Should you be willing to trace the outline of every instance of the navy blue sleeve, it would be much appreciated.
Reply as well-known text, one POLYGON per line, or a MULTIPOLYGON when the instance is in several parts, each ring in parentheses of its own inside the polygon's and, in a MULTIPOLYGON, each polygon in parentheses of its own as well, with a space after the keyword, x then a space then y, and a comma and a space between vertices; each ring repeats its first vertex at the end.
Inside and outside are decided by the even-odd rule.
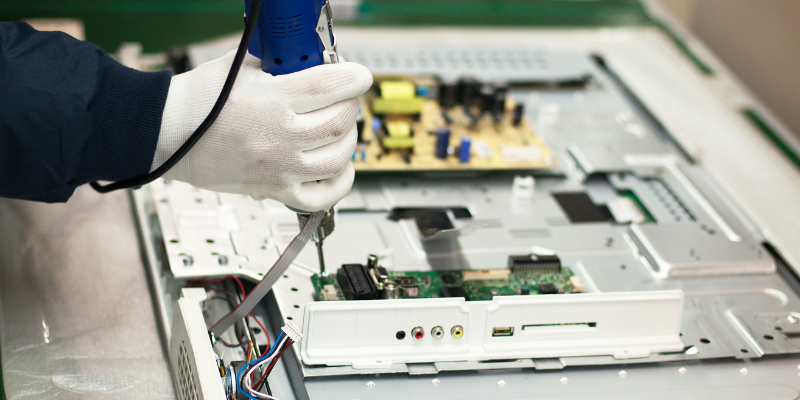
POLYGON ((163 111, 172 74, 168 72, 145 73, 122 66, 97 46, 77 40, 63 33, 36 31, 27 24, 19 22, 0 22, 0 196, 47 202, 65 202, 77 186, 97 180, 114 181, 143 175, 149 172, 157 143, 163 111))

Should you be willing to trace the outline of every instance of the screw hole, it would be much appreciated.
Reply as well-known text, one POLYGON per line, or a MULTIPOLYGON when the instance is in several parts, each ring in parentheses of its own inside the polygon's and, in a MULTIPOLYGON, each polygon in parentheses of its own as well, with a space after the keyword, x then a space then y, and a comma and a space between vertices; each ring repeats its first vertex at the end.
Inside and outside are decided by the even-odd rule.
POLYGON ((711 341, 709 339, 705 338, 701 338, 699 341, 702 343, 707 344, 711 343, 711 341))
POLYGON ((291 287, 291 291, 296 292, 298 291, 298 289, 293 287, 292 289, 291 287))
POLYGON ((206 239, 206 242, 210 244, 212 244, 216 242, 212 239, 206 239))
POLYGON ((300 61, 302 62, 306 62, 308 60, 308 56, 306 55, 304 55, 300 57, 300 61))
POLYGON ((743 348, 744 349, 740 349, 740 352, 743 353, 749 353, 749 352, 748 350, 743 348))
POLYGON ((178 243, 180 242, 176 239, 172 239, 171 241, 170 239, 170 243, 178 243))
POLYGON ((775 338, 771 335, 764 335, 764 337, 763 335, 764 339, 768 340, 772 340, 775 338))
POLYGON ((399 340, 403 340, 406 336, 406 333, 403 331, 398 331, 396 334, 396 338, 399 340))
POLYGON ((774 329, 777 331, 782 331, 782 327, 778 326, 777 325, 774 329))
POLYGON ((300 308, 300 306, 296 304, 292 306, 295 308, 298 309, 300 308))
POLYGON ((287 320, 291 320, 289 321, 293 320, 293 317, 289 316, 288 318, 287 316, 287 320))
POLYGON ((289 278, 289 276, 287 275, 283 275, 283 278, 289 278))
POLYGON ((276 58, 273 60, 275 64, 280 65, 282 65, 282 60, 280 58, 276 58))

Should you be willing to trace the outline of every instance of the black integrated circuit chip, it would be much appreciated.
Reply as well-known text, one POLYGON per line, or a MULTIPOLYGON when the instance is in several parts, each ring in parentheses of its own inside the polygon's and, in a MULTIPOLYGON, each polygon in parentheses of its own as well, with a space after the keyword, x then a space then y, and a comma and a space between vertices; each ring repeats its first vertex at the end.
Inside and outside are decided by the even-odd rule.
POLYGON ((441 278, 444 283, 451 284, 455 284, 456 282, 456 277, 452 274, 449 273, 445 273, 441 275, 441 278))
POLYGON ((465 300, 469 300, 469 296, 464 288, 460 286, 442 286, 439 291, 442 297, 450 298, 461 297, 465 298, 465 300))
POLYGON ((538 293, 541 294, 556 294, 558 293, 558 289, 554 284, 550 283, 543 283, 539 285, 538 289, 538 293))

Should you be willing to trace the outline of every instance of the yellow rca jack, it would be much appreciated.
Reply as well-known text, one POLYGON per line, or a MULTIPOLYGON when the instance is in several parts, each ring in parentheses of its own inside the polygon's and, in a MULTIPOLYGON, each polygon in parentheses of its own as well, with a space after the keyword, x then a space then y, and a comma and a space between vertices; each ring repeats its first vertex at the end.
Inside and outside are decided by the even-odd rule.
POLYGON ((453 326, 451 330, 451 335, 455 338, 459 338, 463 336, 464 332, 463 327, 459 325, 455 325, 457 326, 453 326))

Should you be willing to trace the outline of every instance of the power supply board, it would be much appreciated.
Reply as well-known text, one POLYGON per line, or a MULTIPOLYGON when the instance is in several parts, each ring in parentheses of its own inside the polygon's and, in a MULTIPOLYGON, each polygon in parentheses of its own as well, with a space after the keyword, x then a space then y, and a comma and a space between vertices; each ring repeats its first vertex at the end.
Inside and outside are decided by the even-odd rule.
POLYGON ((359 142, 353 160, 356 171, 370 171, 517 170, 543 169, 555 166, 555 160, 550 150, 533 129, 524 116, 524 106, 513 101, 508 95, 508 86, 480 82, 474 79, 462 79, 455 82, 447 82, 435 77, 416 76, 398 77, 377 77, 374 85, 367 95, 361 98, 362 104, 359 126, 359 142))
POLYGON ((575 276, 569 268, 562 267, 556 256, 539 256, 540 262, 536 263, 528 256, 510 256, 508 269, 445 271, 389 271, 379 266, 352 264, 343 265, 336 274, 324 275, 316 274, 310 277, 316 293, 315 298, 320 301, 349 300, 399 299, 434 298, 463 298, 468 301, 492 300, 496 296, 581 293, 587 291, 579 276, 575 276))

